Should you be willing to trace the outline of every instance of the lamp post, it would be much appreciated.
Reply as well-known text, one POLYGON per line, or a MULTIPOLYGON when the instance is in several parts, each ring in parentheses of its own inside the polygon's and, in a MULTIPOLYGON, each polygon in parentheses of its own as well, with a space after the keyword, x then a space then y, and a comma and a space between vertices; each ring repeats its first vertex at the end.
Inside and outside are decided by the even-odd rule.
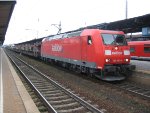
POLYGON ((125 9, 125 14, 126 18, 125 16, 126 20, 128 17, 128 1, 126 0, 126 2, 125 6, 126 4, 125 9))

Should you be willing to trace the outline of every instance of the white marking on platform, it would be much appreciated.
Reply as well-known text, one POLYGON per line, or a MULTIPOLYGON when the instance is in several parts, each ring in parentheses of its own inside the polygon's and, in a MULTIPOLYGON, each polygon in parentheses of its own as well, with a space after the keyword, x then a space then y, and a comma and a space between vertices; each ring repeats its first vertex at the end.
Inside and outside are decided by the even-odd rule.
POLYGON ((1 67, 0 74, 0 81, 1 85, 0 90, 1 88, 0 93, 1 91, 0 96, 0 113, 3 113, 3 86, 2 73, 2 48, 0 54, 1 52, 0 64, 1 62, 0 69, 1 67))

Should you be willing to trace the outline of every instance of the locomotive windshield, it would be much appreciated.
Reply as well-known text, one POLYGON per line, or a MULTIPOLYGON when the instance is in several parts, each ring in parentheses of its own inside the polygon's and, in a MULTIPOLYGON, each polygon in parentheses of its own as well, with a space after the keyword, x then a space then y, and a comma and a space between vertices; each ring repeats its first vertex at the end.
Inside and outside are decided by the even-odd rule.
POLYGON ((125 36, 124 35, 116 34, 102 34, 103 42, 105 45, 127 45, 127 43, 125 39, 125 36))

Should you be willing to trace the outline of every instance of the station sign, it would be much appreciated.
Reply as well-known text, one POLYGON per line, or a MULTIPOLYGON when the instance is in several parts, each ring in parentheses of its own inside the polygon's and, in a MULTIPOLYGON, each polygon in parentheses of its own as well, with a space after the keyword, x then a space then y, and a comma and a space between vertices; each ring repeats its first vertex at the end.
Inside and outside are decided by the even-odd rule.
POLYGON ((145 36, 150 36, 150 27, 146 27, 142 28, 142 35, 145 36))

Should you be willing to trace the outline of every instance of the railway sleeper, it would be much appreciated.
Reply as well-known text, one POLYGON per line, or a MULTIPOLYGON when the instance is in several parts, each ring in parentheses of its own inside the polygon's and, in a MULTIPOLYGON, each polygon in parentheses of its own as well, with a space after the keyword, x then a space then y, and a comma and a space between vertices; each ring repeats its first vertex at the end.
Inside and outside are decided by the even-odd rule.
POLYGON ((51 86, 50 86, 35 86, 39 89, 50 89, 51 90, 55 88, 51 86))
POLYGON ((50 94, 60 93, 62 91, 54 89, 50 90, 51 89, 44 91, 42 91, 43 94, 47 94, 52 93, 50 94))
POLYGON ((65 94, 61 92, 59 93, 47 94, 44 93, 44 96, 49 97, 61 96, 65 94))
POLYGON ((81 107, 71 109, 70 107, 70 109, 62 110, 56 110, 60 113, 67 113, 76 112, 86 109, 82 106, 79 106, 81 107))
POLYGON ((63 100, 58 100, 48 101, 52 104, 56 104, 65 103, 69 103, 75 100, 71 99, 73 98, 68 98, 63 100))
POLYGON ((54 105, 52 106, 56 109, 61 109, 73 107, 74 108, 81 106, 78 102, 73 102, 71 103, 65 103, 67 104, 64 103, 60 105, 54 105))
POLYGON ((63 99, 70 98, 66 95, 62 95, 62 96, 53 97, 45 96, 48 100, 54 100, 63 99))

